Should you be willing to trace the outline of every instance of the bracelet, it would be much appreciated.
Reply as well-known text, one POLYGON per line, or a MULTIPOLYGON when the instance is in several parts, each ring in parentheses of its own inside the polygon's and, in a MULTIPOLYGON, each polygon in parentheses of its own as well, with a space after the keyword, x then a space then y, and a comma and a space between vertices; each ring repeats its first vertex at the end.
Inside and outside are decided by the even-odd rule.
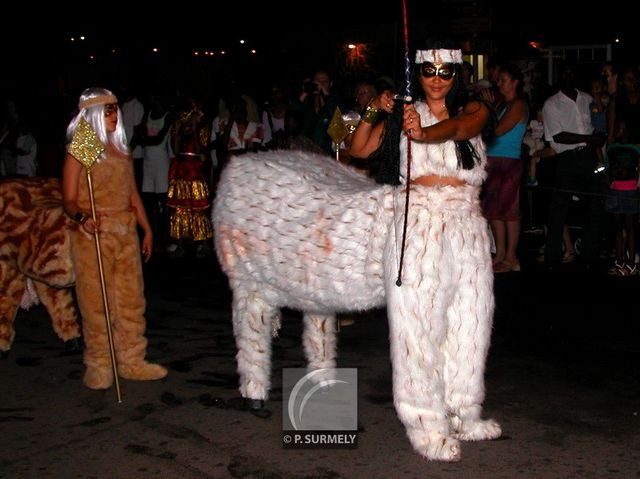
POLYGON ((373 108, 370 104, 366 106, 364 114, 362 116, 361 121, 371 124, 375 123, 378 117, 380 110, 379 108, 373 108))

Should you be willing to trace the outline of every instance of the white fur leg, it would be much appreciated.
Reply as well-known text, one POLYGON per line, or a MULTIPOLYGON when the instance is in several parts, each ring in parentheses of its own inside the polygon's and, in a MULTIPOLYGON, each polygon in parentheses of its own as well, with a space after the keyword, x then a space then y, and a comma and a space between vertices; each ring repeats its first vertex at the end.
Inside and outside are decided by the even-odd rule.
POLYGON ((276 311, 254 293, 246 293, 235 290, 233 304, 233 326, 238 352, 236 356, 240 381, 240 392, 243 397, 253 399, 266 400, 270 387, 271 343, 272 321, 276 311))
POLYGON ((430 460, 439 461, 458 461, 461 457, 461 451, 460 442, 454 438, 434 431, 428 432, 422 429, 415 429, 411 428, 407 430, 407 434, 415 451, 430 460))
POLYGON ((489 348, 494 307, 493 284, 493 274, 488 250, 489 238, 482 218, 469 218, 464 227, 452 228, 450 232, 451 243, 469 245, 466 250, 460 249, 461 253, 455 263, 455 272, 463 286, 458 288, 448 313, 448 329, 445 350, 449 359, 446 364, 446 399, 447 407, 451 414, 451 426, 456 438, 465 441, 473 441, 498 438, 502 433, 497 421, 481 419, 481 405, 485 396, 484 375, 486 358, 489 348))
POLYGON ((413 268, 404 270, 402 286, 396 286, 397 265, 396 244, 387 244, 385 270, 387 281, 387 307, 389 319, 394 395, 394 402, 398 416, 405 426, 409 438, 415 450, 431 460, 455 461, 460 458, 460 446, 458 440, 451 437, 445 402, 445 356, 441 349, 446 337, 446 312, 452 287, 440 278, 447 279, 450 268, 450 259, 444 255, 441 238, 436 237, 443 229, 439 218, 421 217, 414 210, 408 223, 405 265, 421 264, 421 268, 413 268))
POLYGON ((451 418, 451 428, 456 431, 453 435, 456 438, 462 441, 472 441, 489 440, 498 438, 501 436, 502 432, 501 428, 497 421, 490 419, 485 420, 481 419, 474 419, 462 420, 457 415, 451 418))
POLYGON ((478 404, 473 406, 459 409, 456 413, 450 416, 450 427, 453 432, 453 436, 462 441, 474 441, 495 439, 501 436, 501 426, 493 419, 484 420, 480 418, 481 412, 481 408, 478 404))
POLYGON ((305 313, 303 320, 304 325, 303 338, 303 343, 309 371, 320 369, 334 369, 336 366, 336 345, 337 341, 336 328, 336 319, 335 315, 325 315, 305 313))

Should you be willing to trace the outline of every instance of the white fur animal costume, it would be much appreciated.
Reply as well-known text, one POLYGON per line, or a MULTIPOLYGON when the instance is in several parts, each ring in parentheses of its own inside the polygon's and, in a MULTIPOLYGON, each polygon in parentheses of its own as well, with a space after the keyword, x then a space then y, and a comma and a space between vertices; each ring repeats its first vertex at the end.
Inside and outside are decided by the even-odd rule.
MULTIPOLYGON (((458 169, 454 141, 437 144, 412 143, 413 176, 430 175, 453 176, 466 181, 465 187, 411 185, 407 238, 401 287, 396 286, 403 224, 404 188, 378 185, 347 170, 329 158, 301 152, 275 152, 233 157, 221 176, 213 213, 217 253, 233 292, 233 322, 238 350, 237 356, 241 395, 254 399, 266 399, 269 388, 271 324, 283 305, 304 311, 304 345, 310 369, 335 367, 335 312, 365 309, 387 303, 390 331, 395 406, 414 448, 429 459, 456 460, 460 457, 459 441, 496 438, 502 433, 496 421, 480 419, 484 390, 484 367, 489 344, 493 312, 493 280, 487 224, 480 211, 479 188, 485 177, 484 147, 479 137, 471 142, 482 160, 471 170, 458 169)), ((437 122, 425 104, 416 104, 424 126, 437 122)), ((400 145, 406 165, 406 136, 400 145)))
POLYGON ((272 321, 277 327, 280 307, 288 306, 304 311, 304 345, 310 369, 335 368, 335 313, 339 311, 364 310, 385 304, 382 255, 392 214, 391 187, 382 187, 324 156, 297 151, 279 151, 233 157, 223 172, 218 187, 213 214, 216 247, 219 259, 233 289, 233 322, 238 350, 238 368, 241 378, 240 391, 244 397, 262 400, 267 398, 270 385, 270 348, 272 321))

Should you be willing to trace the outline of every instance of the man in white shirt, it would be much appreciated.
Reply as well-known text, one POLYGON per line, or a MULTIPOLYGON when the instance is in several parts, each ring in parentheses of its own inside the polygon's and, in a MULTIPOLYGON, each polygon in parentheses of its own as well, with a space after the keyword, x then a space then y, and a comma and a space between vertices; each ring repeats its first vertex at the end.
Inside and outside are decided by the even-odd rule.
POLYGON ((571 202, 572 192, 581 191, 586 193, 583 197, 585 205, 585 218, 582 239, 581 255, 587 263, 598 257, 599 250, 600 219, 602 208, 602 199, 597 194, 602 192, 602 178, 594 173, 597 163, 596 149, 604 145, 605 135, 595 132, 591 123, 590 104, 592 100, 591 96, 575 88, 576 73, 575 65, 566 64, 560 72, 560 91, 546 100, 543 107, 543 117, 545 138, 557 154, 554 159, 556 168, 553 189, 550 195, 547 239, 545 247, 545 262, 552 267, 560 263, 563 257, 562 246, 562 233, 571 202))

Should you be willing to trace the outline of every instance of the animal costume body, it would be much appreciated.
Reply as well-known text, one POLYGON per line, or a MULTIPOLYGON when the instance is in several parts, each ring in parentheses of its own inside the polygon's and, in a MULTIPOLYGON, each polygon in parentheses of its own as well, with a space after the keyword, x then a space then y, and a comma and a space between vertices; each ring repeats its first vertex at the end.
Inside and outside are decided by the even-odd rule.
MULTIPOLYGON (((467 182, 464 187, 412 185, 401 287, 396 286, 404 215, 404 186, 396 188, 376 184, 325 157, 301 152, 273 152, 232 158, 221 177, 213 212, 216 248, 223 270, 227 273, 233 293, 233 320, 241 394, 252 399, 266 399, 269 388, 271 320, 277 320, 280 307, 287 306, 304 311, 304 345, 310 370, 335 367, 335 312, 362 310, 387 303, 390 331, 395 406, 415 450, 431 459, 456 460, 461 456, 458 440, 490 439, 501 435, 498 423, 479 419, 484 393, 484 366, 489 344, 494 303, 492 287, 493 277, 487 224, 480 211, 479 188, 486 175, 484 145, 479 137, 471 140, 481 160, 472 170, 459 169, 453 140, 438 144, 412 143, 412 178, 427 175, 453 176, 467 182)), ((424 127, 437 121, 425 104, 416 104, 424 127)), ((407 159, 406 136, 400 143, 404 166, 407 159)))
POLYGON ((0 181, 0 351, 9 351, 15 336, 14 322, 19 306, 27 307, 39 301, 43 304, 51 318, 54 331, 64 342, 81 336, 71 289, 75 280, 71 261, 69 231, 75 227, 63 212, 60 182, 56 179, 30 178, 0 181))
POLYGON ((216 198, 213 217, 217 252, 233 291, 233 322, 238 350, 238 368, 241 378, 240 389, 243 397, 266 400, 270 386, 270 339, 273 323, 277 328, 280 307, 289 306, 304 311, 304 345, 310 369, 335 368, 335 313, 340 311, 363 310, 384 304, 382 252, 391 213, 390 187, 382 187, 324 156, 296 151, 279 151, 234 157, 223 171, 216 198))
MULTIPOLYGON (((131 379, 157 379, 166 376, 166 370, 161 366, 148 363, 144 360, 147 342, 144 333, 146 324, 144 316, 145 304, 136 217, 130 203, 133 171, 132 159, 117 152, 108 145, 106 157, 95 163, 91 170, 95 206, 100 218, 100 241, 107 294, 119 375, 131 379)), ((83 335, 85 344, 84 361, 86 368, 84 383, 92 389, 103 389, 111 386, 113 379, 98 265, 94 236, 81 229, 76 229, 72 235, 72 255, 77 278, 76 289, 78 303, 83 317, 83 335)), ((78 187, 78 205, 85 211, 91 211, 86 174, 82 173, 78 187)))

